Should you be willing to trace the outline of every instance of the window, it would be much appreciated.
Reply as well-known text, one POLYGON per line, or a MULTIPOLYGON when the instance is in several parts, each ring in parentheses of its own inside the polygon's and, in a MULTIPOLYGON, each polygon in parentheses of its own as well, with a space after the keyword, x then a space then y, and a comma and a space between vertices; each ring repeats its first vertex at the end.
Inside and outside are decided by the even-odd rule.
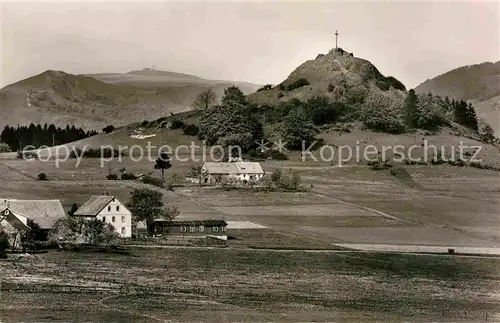
POLYGON ((111 206, 108 206, 108 212, 112 211, 111 210, 111 206))
POLYGON ((103 223, 104 222, 106 221, 106 217, 104 215, 102 218, 103 223))
POLYGON ((222 229, 223 232, 226 232, 227 231, 227 227, 225 226, 223 226, 222 229))
POLYGON ((186 226, 181 226, 180 229, 181 232, 187 232, 187 230, 186 226))
POLYGON ((115 216, 112 216, 112 221, 114 224, 115 220, 115 216))
POLYGON ((213 226, 212 229, 213 232, 218 232, 218 228, 219 229, 217 226, 213 226))
POLYGON ((119 211, 120 210, 120 206, 118 204, 116 207, 116 211, 119 211))
POLYGON ((190 232, 195 232, 196 231, 196 227, 194 226, 190 226, 190 232))
POLYGON ((121 222, 124 223, 125 221, 125 216, 122 216, 121 218, 121 222))
POLYGON ((121 229, 121 234, 125 234, 126 232, 126 230, 123 226, 121 229))
POLYGON ((204 226, 202 225, 199 226, 199 231, 202 232, 204 232, 204 226))

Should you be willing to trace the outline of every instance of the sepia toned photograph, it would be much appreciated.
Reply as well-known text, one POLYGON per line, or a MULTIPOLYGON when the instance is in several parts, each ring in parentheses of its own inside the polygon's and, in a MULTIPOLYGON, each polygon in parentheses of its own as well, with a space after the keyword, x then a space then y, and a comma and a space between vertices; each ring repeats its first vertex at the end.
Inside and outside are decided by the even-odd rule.
POLYGON ((46 1, 0 0, 0 323, 88 322, 500 322, 500 3, 496 1, 195 1, 46 1))

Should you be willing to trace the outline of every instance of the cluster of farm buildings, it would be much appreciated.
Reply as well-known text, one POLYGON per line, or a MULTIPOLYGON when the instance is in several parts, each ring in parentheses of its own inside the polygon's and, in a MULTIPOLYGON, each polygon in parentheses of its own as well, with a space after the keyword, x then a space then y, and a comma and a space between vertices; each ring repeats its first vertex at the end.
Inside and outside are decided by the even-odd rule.
MULTIPOLYGON (((25 200, 0 198, 0 225, 15 240, 17 235, 30 230, 30 221, 36 223, 42 233, 46 236, 53 227, 57 220, 68 217, 60 200, 25 200)), ((116 233, 122 238, 132 238, 134 226, 132 212, 117 197, 105 194, 92 196, 70 216, 75 217, 89 219, 97 219, 112 225, 116 233)), ((227 223, 221 218, 206 217, 202 214, 183 214, 182 209, 180 214, 173 219, 156 219, 154 223, 154 233, 158 236, 191 236, 201 237, 208 236, 220 239, 227 239, 227 223)), ((264 173, 260 164, 255 162, 248 162, 237 161, 233 162, 221 163, 208 162, 203 165, 198 184, 217 184, 224 178, 245 182, 250 181, 258 181, 263 178, 264 173)), ((142 227, 144 223, 138 223, 135 227, 142 227)))

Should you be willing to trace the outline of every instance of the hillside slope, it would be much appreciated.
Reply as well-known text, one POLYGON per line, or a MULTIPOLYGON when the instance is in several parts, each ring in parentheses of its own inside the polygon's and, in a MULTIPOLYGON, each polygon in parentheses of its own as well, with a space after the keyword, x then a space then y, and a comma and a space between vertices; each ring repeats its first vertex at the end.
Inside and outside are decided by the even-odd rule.
POLYGON ((495 63, 488 62, 480 64, 465 66, 452 70, 422 83, 415 88, 417 93, 431 93, 442 96, 447 96, 459 100, 463 99, 469 101, 476 107, 479 117, 482 121, 491 125, 494 129, 497 136, 500 136, 500 61, 495 63))
POLYGON ((353 88, 365 88, 369 87, 373 90, 378 91, 385 91, 392 87, 398 90, 405 91, 405 86, 393 77, 386 77, 380 73, 376 67, 367 60, 352 56, 354 55, 339 48, 330 50, 327 54, 320 54, 313 60, 308 60, 299 66, 279 85, 264 91, 260 91, 249 96, 250 100, 257 103, 266 103, 275 104, 281 101, 286 101, 294 98, 304 101, 316 95, 324 95, 334 99, 338 99, 344 97, 347 91, 354 93, 353 88), (296 82, 302 80, 306 80, 309 84, 295 88, 296 82))
POLYGON ((89 129, 100 129, 104 126, 110 124, 120 126, 143 120, 151 120, 174 113, 191 109, 191 105, 197 95, 210 87, 220 96, 225 88, 233 84, 239 85, 244 93, 248 94, 256 90, 260 86, 248 83, 206 80, 193 75, 171 72, 146 70, 130 72, 126 74, 107 73, 91 75, 74 75, 59 71, 50 70, 40 74, 10 85, 0 90, 0 130, 7 124, 13 125, 35 123, 53 123, 59 126, 65 126, 69 124, 89 129))

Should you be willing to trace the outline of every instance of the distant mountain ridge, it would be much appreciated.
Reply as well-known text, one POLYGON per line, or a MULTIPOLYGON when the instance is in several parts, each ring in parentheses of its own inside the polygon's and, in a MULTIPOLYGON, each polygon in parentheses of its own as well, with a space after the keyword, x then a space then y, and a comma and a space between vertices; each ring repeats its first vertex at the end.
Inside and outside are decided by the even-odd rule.
POLYGON ((243 82, 207 80, 193 75, 174 72, 144 69, 123 74, 115 73, 103 73, 84 75, 75 75, 60 71, 49 70, 0 89, 0 131, 6 125, 52 123, 59 126, 73 125, 87 129, 100 129, 109 124, 118 126, 144 120, 150 120, 191 109, 191 105, 198 94, 210 88, 219 96, 231 85, 238 85, 244 93, 249 94, 261 86, 243 82))
POLYGON ((469 65, 457 68, 428 80, 419 85, 414 89, 418 93, 431 93, 452 99, 469 101, 476 107, 480 120, 491 125, 495 131, 496 135, 500 137, 500 61, 495 63, 487 62, 473 65, 469 65))

